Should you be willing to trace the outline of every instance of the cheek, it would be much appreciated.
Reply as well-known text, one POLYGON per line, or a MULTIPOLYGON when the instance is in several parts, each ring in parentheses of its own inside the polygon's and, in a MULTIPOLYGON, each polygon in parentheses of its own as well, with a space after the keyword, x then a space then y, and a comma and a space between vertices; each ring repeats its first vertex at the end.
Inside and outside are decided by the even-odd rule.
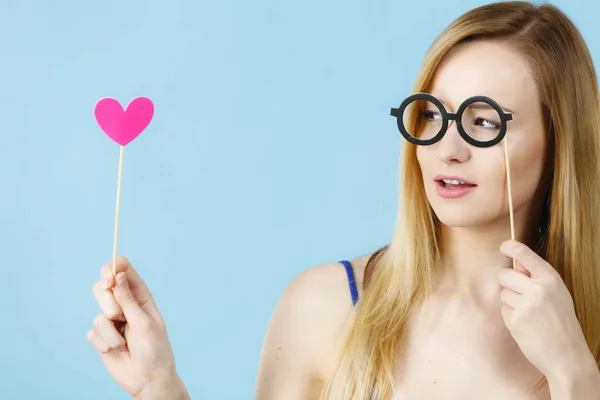
POLYGON ((517 204, 522 204, 531 201, 535 195, 539 187, 544 168, 544 159, 545 143, 543 137, 536 141, 531 140, 518 146, 511 147, 510 152, 511 174, 513 201, 517 204))
MULTIPOLYGON (((477 154, 477 158, 473 157, 473 164, 477 166, 479 186, 484 189, 481 194, 486 197, 485 203, 491 206, 496 203, 498 207, 493 208, 502 209, 502 200, 506 198, 507 194, 507 183, 505 162, 504 149, 498 146, 491 149, 485 150, 477 154)), ((513 182, 515 177, 511 176, 513 182)))
POLYGON ((417 161, 421 169, 423 169, 424 165, 424 159, 423 161, 424 156, 422 146, 418 146, 416 149, 416 155, 417 161))
POLYGON ((435 146, 418 146, 416 149, 416 158, 423 176, 429 174, 433 171, 429 171, 436 163, 436 157, 435 152, 433 148, 435 146))

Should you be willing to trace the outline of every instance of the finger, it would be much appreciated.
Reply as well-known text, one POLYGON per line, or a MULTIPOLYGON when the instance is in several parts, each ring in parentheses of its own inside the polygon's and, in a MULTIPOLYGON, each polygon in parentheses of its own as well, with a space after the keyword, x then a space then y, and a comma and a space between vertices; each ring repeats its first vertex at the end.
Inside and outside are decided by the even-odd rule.
MULTIPOLYGON (((140 287, 145 289, 146 285, 127 258, 123 256, 117 256, 115 260, 115 275, 121 272, 125 272, 127 275, 130 287, 133 289, 140 287)), ((113 263, 112 260, 104 265, 101 270, 101 274, 102 280, 105 284, 105 289, 113 288, 116 284, 114 275, 113 274, 113 263)))
POLYGON ((116 277, 116 284, 113 290, 114 297, 124 314, 128 322, 132 324, 139 323, 148 317, 148 316, 134 296, 129 285, 126 273, 124 272, 119 272, 116 277))
POLYGON ((111 320, 116 321, 125 321, 125 318, 121 309, 119 305, 115 299, 112 291, 108 290, 103 290, 101 286, 101 282, 98 282, 93 285, 93 293, 96 300, 100 308, 106 317, 111 320))
POLYGON ((543 277, 556 272, 553 267, 527 246, 524 244, 517 241, 507 240, 501 244, 500 251, 506 256, 515 259, 523 267, 530 272, 532 277, 543 277))
POLYGON ((510 329, 510 323, 512 320, 512 314, 514 310, 510 307, 506 305, 502 305, 501 310, 502 317, 504 321, 506 326, 510 329))
POLYGON ((497 277, 497 281, 503 288, 508 289, 519 294, 524 294, 531 290, 533 283, 530 278, 519 271, 508 268, 503 268, 498 272, 497 277))
MULTIPOLYGON (((146 285, 135 270, 127 258, 123 256, 117 256, 116 261, 116 270, 118 275, 121 272, 125 273, 127 277, 127 281, 129 288, 135 299, 142 309, 156 320, 160 321, 162 317, 161 317, 150 292, 146 285)), ((102 276, 107 278, 108 283, 109 281, 109 287, 114 289, 116 286, 116 281, 112 274, 112 262, 108 262, 102 269, 102 276)))
POLYGON ((519 261, 518 263, 515 259, 515 270, 527 276, 527 277, 531 277, 531 273, 525 268, 521 264, 519 261))
POLYGON ((511 290, 507 289, 503 289, 500 293, 500 298, 502 302, 503 303, 513 309, 517 308, 520 303, 522 299, 521 295, 511 290))
POLYGON ((113 322, 108 319, 104 314, 99 314, 94 320, 94 332, 112 349, 118 349, 125 352, 126 346, 126 341, 120 334, 115 327, 113 322))
POLYGON ((94 329, 93 329, 89 331, 88 332, 86 336, 88 341, 96 350, 98 352, 102 354, 106 354, 111 351, 112 351, 112 348, 96 333, 94 329))

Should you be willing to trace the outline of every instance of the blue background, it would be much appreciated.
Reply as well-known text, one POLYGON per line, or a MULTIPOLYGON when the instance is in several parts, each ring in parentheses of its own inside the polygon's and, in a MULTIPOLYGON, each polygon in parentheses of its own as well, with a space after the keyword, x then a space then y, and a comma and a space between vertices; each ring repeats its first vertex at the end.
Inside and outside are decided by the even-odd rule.
MULTIPOLYGON (((113 382, 85 336, 99 310, 90 291, 102 265, 111 260, 119 148, 100 131, 92 115, 97 99, 110 95, 125 104, 138 95, 149 96, 156 104, 156 116, 147 130, 125 149, 119 251, 130 258, 150 287, 167 322, 181 376, 193 398, 250 399, 253 395, 257 365, 264 333, 277 298, 290 279, 310 266, 366 254, 389 242, 396 214, 398 153, 402 141, 388 110, 408 95, 427 47, 448 23, 467 10, 486 2, 459 0, 402 1, 310 0, 128 1, 4 0, 0 6, 0 110, 2 117, 0 129, 0 227, 1 265, 0 391, 2 399, 128 399, 127 395, 113 382)), ((590 1, 553 1, 576 21, 596 59, 600 51, 597 20, 600 6, 590 1)))

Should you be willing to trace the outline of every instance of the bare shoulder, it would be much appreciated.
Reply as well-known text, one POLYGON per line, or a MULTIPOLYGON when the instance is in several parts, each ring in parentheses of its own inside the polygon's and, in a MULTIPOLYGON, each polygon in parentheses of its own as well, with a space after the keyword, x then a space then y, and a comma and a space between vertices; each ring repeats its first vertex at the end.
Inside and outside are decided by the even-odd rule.
MULTIPOLYGON (((302 272, 291 281, 284 291, 281 300, 288 299, 292 301, 296 306, 301 306, 305 307, 310 311, 332 312, 337 313, 341 310, 350 311, 352 308, 352 304, 347 274, 342 264, 338 263, 329 263, 315 266, 308 269, 302 272)), ((349 260, 352 265, 357 286, 361 291, 365 267, 370 255, 370 254, 355 259, 349 260)))
MULTIPOLYGON (((257 399, 265 400, 285 397, 290 399, 289 394, 294 392, 298 399, 315 398, 320 390, 323 381, 332 371, 352 316, 353 307, 346 273, 342 263, 328 263, 311 267, 297 275, 286 287, 280 297, 274 311, 264 340, 257 380, 257 399)), ((351 260, 360 294, 365 266, 371 254, 351 260)))

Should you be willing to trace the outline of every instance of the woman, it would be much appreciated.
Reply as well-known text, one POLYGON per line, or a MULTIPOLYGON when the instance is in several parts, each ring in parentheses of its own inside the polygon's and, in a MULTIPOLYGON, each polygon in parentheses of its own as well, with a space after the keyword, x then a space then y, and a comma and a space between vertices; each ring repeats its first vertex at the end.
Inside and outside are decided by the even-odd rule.
MULTIPOLYGON (((600 220, 600 107, 595 69, 584 41, 569 19, 553 6, 510 1, 483 6, 461 16, 442 33, 429 50, 413 91, 431 95, 402 110, 392 110, 407 141, 403 147, 401 203, 395 235, 387 247, 358 259, 313 267, 295 278, 285 290, 275 310, 264 343, 256 389, 256 399, 538 399, 600 399, 600 220), (516 241, 511 240, 504 143, 509 155, 516 241), (446 112, 458 112, 458 121, 449 120, 446 112), (486 96, 476 103, 464 102, 474 96, 486 96)), ((102 270, 103 279, 93 290, 102 310, 88 336, 118 384, 137 399, 184 399, 189 397, 177 375, 164 324, 147 288, 126 259, 119 258, 116 284, 107 265, 102 270)))

